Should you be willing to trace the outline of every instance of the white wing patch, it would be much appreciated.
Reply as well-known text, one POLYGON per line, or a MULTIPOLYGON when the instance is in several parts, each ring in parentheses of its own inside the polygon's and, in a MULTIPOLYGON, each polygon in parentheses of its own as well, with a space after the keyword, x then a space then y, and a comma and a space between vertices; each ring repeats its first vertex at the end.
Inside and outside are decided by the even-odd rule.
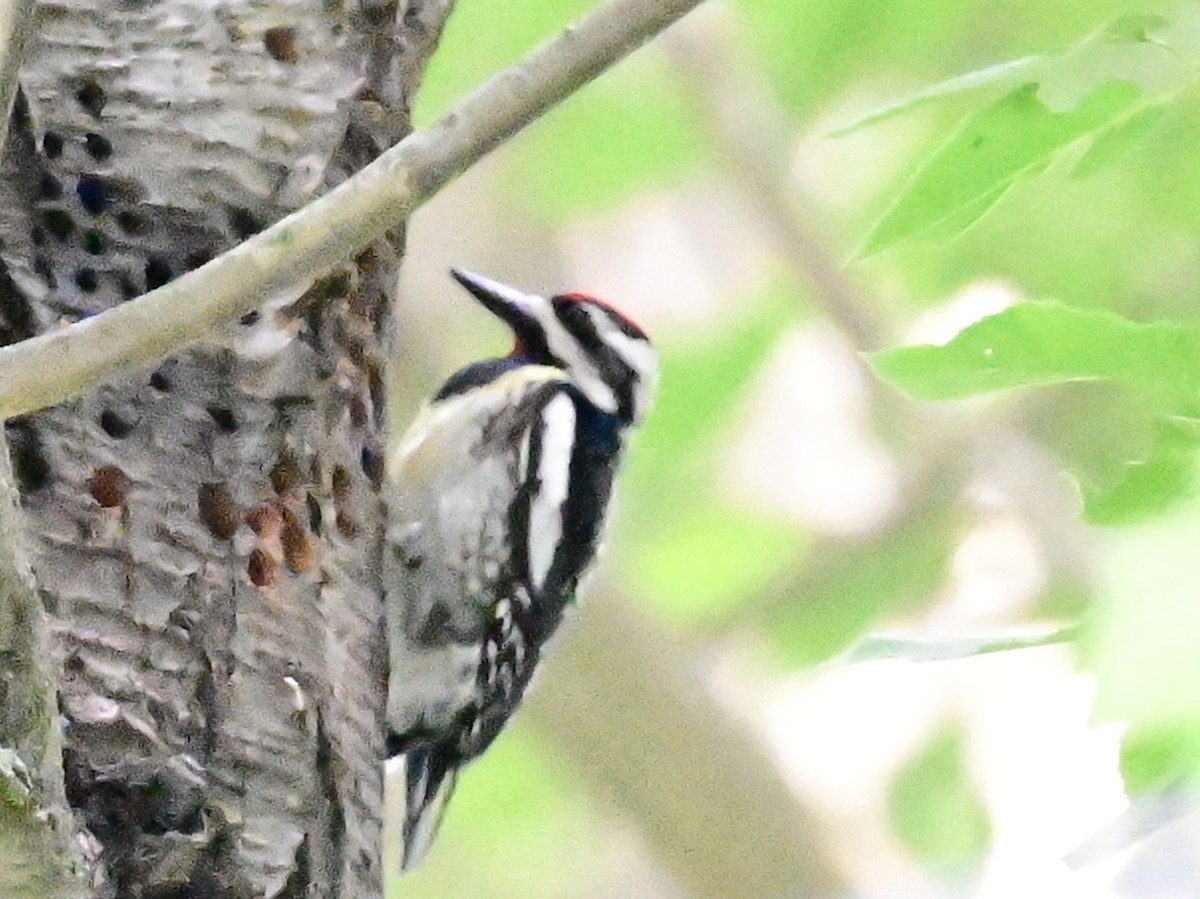
POLYGON ((569 490, 569 469, 575 434, 575 410, 573 401, 566 394, 559 394, 549 401, 542 412, 542 432, 541 449, 537 473, 540 488, 532 499, 529 517, 528 552, 530 580, 535 590, 540 590, 551 567, 556 549, 562 537, 562 510, 569 490))

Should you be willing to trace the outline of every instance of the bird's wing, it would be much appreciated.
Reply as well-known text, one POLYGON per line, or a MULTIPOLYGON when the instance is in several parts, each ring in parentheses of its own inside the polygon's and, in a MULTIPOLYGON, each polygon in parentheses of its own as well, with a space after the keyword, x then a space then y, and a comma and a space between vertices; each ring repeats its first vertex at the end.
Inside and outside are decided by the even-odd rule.
POLYGON ((567 497, 576 422, 575 401, 559 369, 528 365, 502 375, 487 388, 444 399, 425 411, 402 441, 393 460, 388 563, 397 567, 389 581, 400 586, 389 615, 390 671, 387 721, 393 733, 392 750, 405 756, 404 868, 415 866, 433 839, 456 781, 458 768, 489 744, 520 697, 536 656, 509 619, 516 596, 538 591, 550 568, 562 533, 562 506, 567 497), (482 696, 477 678, 482 652, 495 653, 496 678, 486 688, 496 695, 482 696), (477 704, 488 706, 481 718, 477 704))
POLYGON ((397 731, 422 724, 437 731, 470 699, 480 651, 500 586, 529 588, 548 568, 561 527, 561 504, 565 498, 575 420, 574 406, 561 370, 541 366, 523 366, 500 375, 490 386, 445 399, 425 410, 400 443, 392 463, 388 564, 396 567, 388 582, 399 586, 389 618, 392 664, 389 717, 397 731))

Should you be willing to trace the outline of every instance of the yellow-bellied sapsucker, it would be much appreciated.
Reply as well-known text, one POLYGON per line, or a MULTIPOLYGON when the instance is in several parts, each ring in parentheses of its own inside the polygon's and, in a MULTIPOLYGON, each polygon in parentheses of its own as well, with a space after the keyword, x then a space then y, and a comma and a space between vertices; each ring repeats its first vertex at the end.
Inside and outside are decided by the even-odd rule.
POLYGON ((413 867, 430 844, 460 768, 488 748, 518 706, 546 642, 556 629, 584 571, 595 556, 626 435, 648 409, 657 379, 657 356, 643 330, 607 304, 579 293, 546 298, 524 293, 473 273, 454 271, 454 278, 512 330, 517 341, 510 355, 465 366, 446 381, 397 445, 389 464, 390 499, 386 584, 391 668, 388 705, 389 755, 403 755, 405 764, 404 867, 413 867))

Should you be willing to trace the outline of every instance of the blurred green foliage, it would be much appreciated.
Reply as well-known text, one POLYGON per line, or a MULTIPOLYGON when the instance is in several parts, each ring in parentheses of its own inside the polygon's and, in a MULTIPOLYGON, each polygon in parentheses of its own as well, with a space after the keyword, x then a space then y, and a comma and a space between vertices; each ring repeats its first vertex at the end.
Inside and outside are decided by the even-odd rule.
POLYGON ((1200 729, 1185 720, 1172 723, 1134 726, 1127 731, 1122 740, 1120 765, 1126 791, 1133 796, 1180 787, 1180 772, 1200 772, 1200 729))
MULTIPOLYGON (((674 80, 664 60, 651 56, 635 57, 586 87, 532 127, 504 158, 503 165, 512 175, 503 199, 553 225, 607 207, 640 191, 678 179, 706 153, 698 122, 681 84, 674 80)), ((546 0, 516 8, 479 0, 462 0, 457 6, 419 96, 415 120, 425 124, 471 88, 574 20, 592 5, 578 0, 546 0)))
POLYGON ((768 587, 772 579, 794 566, 806 543, 806 535, 793 524, 717 500, 700 506, 676 518, 661 521, 661 535, 642 544, 631 561, 630 574, 651 601, 653 610, 670 620, 701 624, 737 615, 738 608, 768 587))
POLYGON ((989 819, 967 770, 967 756, 962 729, 945 725, 915 754, 893 780, 888 798, 889 813, 897 835, 917 857, 934 866, 952 868, 962 865, 978 857, 986 847, 991 831, 989 819))
POLYGON ((848 648, 876 622, 890 613, 899 614, 921 607, 944 580, 953 546, 954 520, 936 503, 929 513, 895 527, 883 545, 872 544, 868 550, 838 554, 832 560, 812 559, 806 571, 817 571, 817 577, 779 589, 782 600, 772 603, 764 612, 767 635, 780 660, 788 666, 807 666, 826 660, 848 648))
POLYGON ((538 751, 537 734, 515 728, 465 773, 467 787, 456 791, 450 813, 452 824, 439 836, 437 854, 413 872, 390 883, 389 896, 455 896, 464 895, 513 896, 530 895, 530 871, 538 871, 536 895, 571 895, 578 881, 577 869, 600 863, 605 852, 604 833, 592 803, 577 790, 572 773, 550 753, 538 751), (470 871, 454 860, 471 859, 470 871))
MULTIPOLYGON (((1195 648, 1200 639, 1195 550, 1198 535, 1196 493, 1200 428, 1195 421, 1200 334, 1194 327, 1194 300, 1146 296, 1158 319, 1146 324, 1094 308, 1119 302, 1120 288, 1073 299, 1079 306, 1027 301, 967 328, 946 344, 889 350, 874 357, 878 372, 914 396, 946 399, 1014 387, 1099 378, 1117 382, 1133 392, 1137 411, 1153 422, 1151 444, 1140 458, 1128 458, 1121 478, 1101 488, 1082 482, 1085 518, 1098 525, 1137 526, 1104 540, 1100 601, 1083 640, 1084 660, 1099 677, 1097 715, 1134 724, 1123 744, 1122 770, 1131 793, 1175 785, 1199 773, 1200 697, 1195 648)), ((921 165, 867 239, 869 253, 924 231, 944 240, 975 221, 1022 173, 1036 176, 1081 137, 1094 140, 1069 169, 1102 178, 1110 166, 1128 164, 1123 154, 1155 156, 1156 124, 1176 118, 1171 127, 1193 128, 1200 6, 1183 2, 1156 14, 1123 17, 973 117, 921 165), (1053 113, 1038 99, 1062 74, 1062 63, 1076 67, 1082 60, 1086 69, 1065 82, 1091 91, 1084 100, 1053 113)), ((1149 253, 1162 248, 1126 233, 1132 253, 1149 253)), ((1198 214, 1164 200, 1165 217, 1198 214)), ((1107 429, 1119 443, 1119 422, 1109 422, 1107 429)), ((1022 79, 1036 67, 1021 63, 1022 79)), ((1111 221, 1113 209, 1094 218, 1111 221)), ((1108 266, 1094 254, 1092 265, 1108 266)), ((1136 158, 1125 174, 1140 167, 1136 158)))
POLYGON ((1200 535, 1200 507, 1192 503, 1105 539, 1102 562, 1101 605, 1084 639, 1085 659, 1099 676, 1096 710, 1099 717, 1155 726, 1189 721, 1200 725, 1200 656, 1195 650, 1200 633, 1200 604, 1196 600, 1196 548, 1200 535))
MULTIPOLYGON (((1123 17, 1083 44, 1057 57, 1024 58, 1006 66, 991 66, 976 77, 958 77, 945 86, 922 90, 913 101, 891 104, 889 116, 962 91, 1012 82, 1013 86, 1004 96, 967 118, 942 147, 927 159, 868 237, 861 253, 874 253, 906 237, 921 234, 938 239, 952 238, 973 224, 1005 194, 1018 176, 1044 168, 1066 148, 1085 138, 1091 140, 1090 150, 1075 166, 1076 173, 1090 173, 1144 136, 1159 116, 1158 104, 1167 103, 1195 81, 1194 11, 1181 8, 1175 18, 1140 15, 1123 17)), ((880 121, 877 113, 866 121, 880 121)))
MULTIPOLYGON (((693 639, 752 638, 770 674, 789 674, 835 657, 877 626, 919 619, 945 586, 969 518, 960 496, 975 456, 971 428, 1019 431, 1077 481, 1085 521, 1104 530, 1078 529, 1092 567, 1083 575, 1052 549, 1048 584, 1026 614, 1031 621, 1080 617, 1080 663, 1098 677, 1097 719, 1132 721, 1121 763, 1129 791, 1153 790, 1200 774, 1200 601, 1197 392, 1200 387, 1200 111, 1195 84, 1200 54, 1200 4, 1075 0, 1058 3, 921 0, 740 0, 726 38, 751 59, 771 94, 745 101, 771 104, 792 141, 787 190, 804 196, 839 263, 860 249, 846 276, 899 334, 910 321, 979 279, 1006 285, 1018 302, 936 346, 896 346, 875 354, 874 424, 899 464, 933 472, 904 478, 905 489, 926 499, 876 532, 844 538, 749 508, 726 489, 722 472, 734 422, 781 335, 822 315, 821 282, 779 247, 769 247, 769 286, 727 296, 715 328, 660 334, 664 376, 658 406, 635 441, 623 480, 609 561, 653 621, 693 639), (961 434, 932 430, 890 387, 926 403, 1008 391, 954 419, 961 434)), ((501 151, 495 198, 511 220, 551 241, 557 229, 638 206, 647 194, 718 183, 744 190, 690 85, 666 56, 649 49, 598 80, 501 151)), ((405 895, 450 896, 463 881, 454 859, 472 859, 492 896, 577 895, 579 879, 551 879, 536 891, 511 871, 536 869, 557 852, 566 867, 598 863, 603 829, 575 773, 552 761, 518 722, 467 775, 429 868, 406 881, 405 895)), ((971 783, 962 731, 949 727, 932 738, 895 779, 887 802, 891 824, 913 855, 939 868, 977 859, 990 836, 987 812, 971 783)), ((494 0, 460 0, 419 96, 417 121, 430 122, 455 99, 592 6, 585 0, 505 4, 494 0)), ((910 658, 938 657, 936 650, 911 644, 910 658)))
POLYGON ((1127 524, 1194 497, 1197 478, 1196 450, 1200 445, 1200 423, 1193 419, 1200 382, 1200 330, 1168 323, 1139 324, 1107 312, 1091 311, 1046 301, 1022 303, 964 329, 945 345, 908 347, 878 352, 872 359, 881 375, 914 396, 927 399, 949 399, 1014 387, 1094 379, 1110 380, 1137 391, 1141 408, 1156 416, 1156 431, 1147 457, 1128 460, 1120 481, 1102 488, 1083 483, 1085 517, 1094 524, 1127 524))
POLYGON ((660 342, 661 382, 654 411, 637 436, 623 476, 642 489, 622 491, 615 527, 627 535, 629 546, 636 548, 629 563, 654 610, 673 620, 694 622, 730 614, 801 553, 807 537, 797 525, 732 505, 712 476, 720 458, 725 426, 748 393, 751 379, 762 367, 784 329, 798 318, 792 300, 797 285, 790 282, 776 284, 765 294, 742 305, 743 314, 737 322, 698 341, 674 342, 669 334, 660 342))

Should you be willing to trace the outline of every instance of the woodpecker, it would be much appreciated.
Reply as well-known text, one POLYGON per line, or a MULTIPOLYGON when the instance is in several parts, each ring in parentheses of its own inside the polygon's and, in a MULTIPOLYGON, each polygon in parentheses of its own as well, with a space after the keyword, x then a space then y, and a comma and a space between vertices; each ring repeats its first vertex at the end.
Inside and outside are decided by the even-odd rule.
POLYGON ((389 756, 404 758, 405 799, 403 868, 417 865, 431 843, 462 766, 488 749, 519 705, 547 641, 555 632, 598 548, 615 475, 628 435, 649 408, 657 381, 657 356, 644 331, 612 307, 589 295, 569 293, 548 298, 530 295, 471 272, 453 270, 453 278, 512 330, 516 342, 508 356, 472 363, 451 376, 425 406, 389 458, 385 577, 390 664, 387 717, 389 756))

